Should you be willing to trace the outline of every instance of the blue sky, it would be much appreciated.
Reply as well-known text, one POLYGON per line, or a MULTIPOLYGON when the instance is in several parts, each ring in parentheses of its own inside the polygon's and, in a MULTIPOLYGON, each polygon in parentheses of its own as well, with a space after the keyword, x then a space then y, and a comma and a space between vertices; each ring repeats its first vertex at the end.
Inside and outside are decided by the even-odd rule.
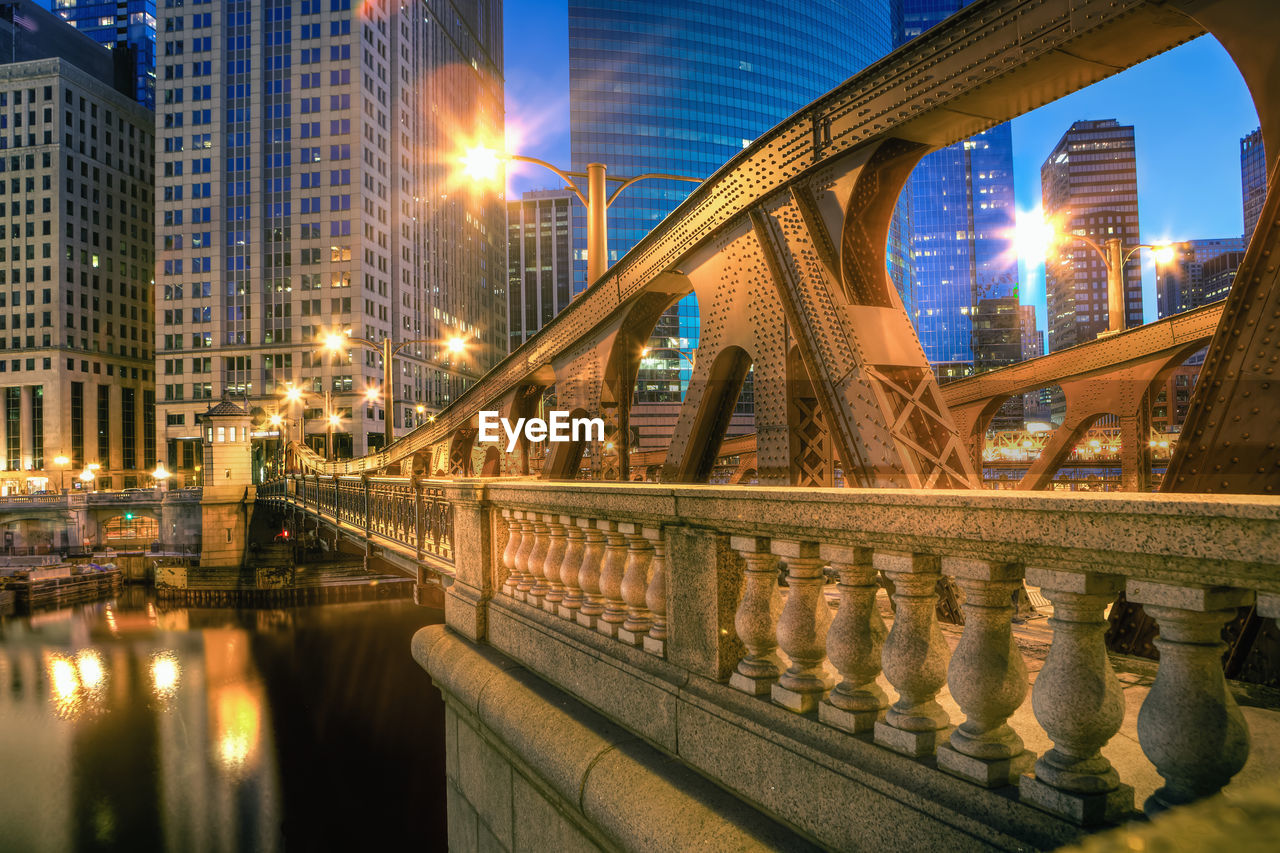
MULTIPOLYGON (((1257 127, 1259 121, 1244 82, 1224 49, 1212 37, 1204 37, 1019 118, 1013 124, 1015 183, 1019 209, 1032 210, 1040 203, 1040 165, 1073 120, 1112 118, 1135 126, 1138 160, 1139 212, 1143 242, 1239 235, 1243 229, 1238 139, 1257 127)), ((523 137, 512 141, 514 150, 567 167, 570 160, 568 93, 567 3, 508 0, 505 4, 505 65, 508 123, 523 130, 523 137)), ((1045 328, 1043 268, 1023 261, 1022 301, 1037 305, 1039 326, 1045 328)), ((512 172, 508 185, 513 193, 558 185, 554 176, 533 166, 512 172)), ((1154 273, 1149 263, 1144 271, 1146 316, 1155 319, 1154 273)))

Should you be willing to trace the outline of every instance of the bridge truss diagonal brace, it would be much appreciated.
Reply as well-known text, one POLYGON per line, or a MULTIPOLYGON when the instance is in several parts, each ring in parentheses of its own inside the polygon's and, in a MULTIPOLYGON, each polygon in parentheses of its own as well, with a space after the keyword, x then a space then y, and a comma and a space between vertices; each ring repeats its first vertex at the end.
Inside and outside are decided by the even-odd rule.
MULTIPOLYGON (((775 197, 768 210, 755 209, 750 212, 753 229, 767 259, 803 361, 817 394, 848 480, 859 485, 926 488, 934 486, 969 487, 977 485, 955 428, 942 405, 912 327, 884 272, 880 280, 881 304, 852 304, 846 286, 833 276, 829 234, 814 238, 827 227, 817 214, 818 207, 809 189, 795 184, 786 196, 775 197)), ((866 194, 875 194, 886 187, 856 188, 866 194)), ((874 253, 875 239, 859 241, 874 253)), ((854 291, 874 293, 874 283, 854 291)), ((859 262, 860 267, 875 267, 875 260, 859 262)))

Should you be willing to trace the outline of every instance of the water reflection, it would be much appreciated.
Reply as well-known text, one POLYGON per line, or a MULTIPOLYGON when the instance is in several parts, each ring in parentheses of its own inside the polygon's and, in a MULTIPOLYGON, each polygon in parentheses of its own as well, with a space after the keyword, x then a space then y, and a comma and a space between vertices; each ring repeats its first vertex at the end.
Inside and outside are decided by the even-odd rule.
POLYGON ((23 618, 0 619, 0 848, 28 850, 122 849, 219 850, 361 847, 383 836, 427 846, 444 839, 441 702, 407 652, 412 631, 442 615, 402 601, 272 610, 163 609, 134 589, 118 600, 23 618))

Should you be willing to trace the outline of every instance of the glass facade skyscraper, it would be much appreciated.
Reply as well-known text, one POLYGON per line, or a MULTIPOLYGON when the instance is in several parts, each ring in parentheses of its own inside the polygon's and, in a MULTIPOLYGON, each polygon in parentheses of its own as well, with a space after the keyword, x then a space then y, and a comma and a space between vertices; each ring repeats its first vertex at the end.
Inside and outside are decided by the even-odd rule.
MULTIPOLYGON (((658 171, 705 178, 764 132, 891 50, 900 22, 900 0, 761 0, 752 4, 722 0, 571 0, 569 7, 572 163, 576 171, 595 161, 606 164, 611 174, 626 176, 658 171)), ((636 403, 677 403, 691 373, 690 353, 699 343, 697 302, 690 295, 658 323, 641 371, 636 403)), ((611 264, 647 234, 689 194, 693 184, 653 180, 629 188, 609 209, 609 251, 611 264)), ((584 215, 575 216, 575 293, 586 287, 584 215)), ((740 412, 749 404, 749 387, 740 401, 740 412)))
POLYGON ((54 13, 94 40, 112 50, 129 50, 136 100, 151 109, 155 109, 156 33, 157 8, 154 0, 51 0, 51 8, 54 13))
MULTIPOLYGON (((991 335, 973 336, 974 318, 984 300, 1009 300, 1018 298, 1018 268, 1012 242, 1016 211, 1014 194, 1011 126, 1006 123, 926 156, 912 173, 910 183, 913 277, 915 301, 913 319, 926 356, 942 382, 974 371, 1009 363, 1000 353, 1018 351, 1013 346, 997 346, 990 352, 978 352, 991 341, 991 335)), ((969 0, 903 0, 903 40, 912 39, 961 9, 969 0)))
POLYGON ((1244 225, 1243 238, 1246 246, 1256 227, 1267 192, 1267 176, 1265 150, 1260 127, 1240 140, 1240 148, 1244 225))

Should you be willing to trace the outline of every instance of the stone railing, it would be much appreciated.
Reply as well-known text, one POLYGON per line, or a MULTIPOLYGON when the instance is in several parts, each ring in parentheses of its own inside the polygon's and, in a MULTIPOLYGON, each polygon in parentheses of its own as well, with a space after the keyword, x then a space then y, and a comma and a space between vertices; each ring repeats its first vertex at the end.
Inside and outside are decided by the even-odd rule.
POLYGON ((845 844, 791 795, 779 799, 748 770, 714 764, 708 743, 678 729, 696 714, 673 711, 692 690, 724 716, 757 716, 776 741, 786 729, 798 744, 817 739, 826 754, 857 754, 855 774, 880 766, 906 797, 980 797, 948 812, 951 826, 1000 836, 994 845, 1063 843, 1084 828, 1135 815, 1134 792, 1102 753, 1125 718, 1125 702, 1103 642, 1107 608, 1122 591, 1159 623, 1161 661, 1136 723, 1141 749, 1165 783, 1144 802, 1148 814, 1216 793, 1241 769, 1249 752, 1248 731, 1221 673, 1221 628, 1244 605, 1255 603, 1263 616, 1280 614, 1280 499, 1099 494, 883 491, 500 481, 411 482, 407 479, 305 478, 296 484, 301 502, 328 517, 364 500, 378 507, 364 524, 384 537, 402 537, 433 488, 456 513, 456 575, 446 597, 446 624, 471 639, 491 644, 555 684, 824 844, 845 844), (1032 687, 1012 630, 1014 594, 1025 580, 1052 602, 1052 644, 1032 687), (965 625, 953 652, 936 618, 939 580, 946 577, 959 588, 965 625), (1049 748, 1039 757, 1023 746, 1028 724, 1049 748), (890 626, 876 601, 880 585, 892 592, 890 626), (1019 715, 1022 735, 1009 722, 1029 695, 1034 716, 1019 715))
POLYGON ((258 500, 279 505, 296 507, 350 532, 361 533, 369 539, 407 558, 420 560, 431 559, 436 567, 454 562, 453 527, 453 508, 442 482, 402 477, 383 477, 295 475, 262 483, 257 493, 258 500))
POLYGON ((1249 733, 1223 678, 1221 630, 1241 606, 1253 603, 1267 616, 1280 612, 1280 499, 873 492, 849 490, 617 487, 576 484, 504 484, 486 488, 494 539, 489 571, 496 601, 519 602, 714 678, 748 694, 911 759, 934 761, 938 770, 986 789, 1009 787, 1020 801, 1079 825, 1106 823, 1134 812, 1133 792, 1100 752, 1121 727, 1125 705, 1103 643, 1107 608, 1122 590, 1159 623, 1161 662, 1136 722, 1141 748, 1166 783, 1144 803, 1148 814, 1219 791, 1246 762, 1249 733), (1036 720, 1054 747, 1037 759, 1008 721, 1030 692, 1027 669, 1012 638, 1013 594, 1026 579, 1053 603, 1052 645, 1030 696, 1036 720), (964 629, 952 653, 936 619, 938 581, 953 579, 963 600, 964 629), (881 583, 891 590, 895 614, 888 630, 875 600, 881 583), (823 591, 827 573, 838 576, 834 614, 823 591), (962 712, 953 719, 937 701, 945 687, 962 712))

